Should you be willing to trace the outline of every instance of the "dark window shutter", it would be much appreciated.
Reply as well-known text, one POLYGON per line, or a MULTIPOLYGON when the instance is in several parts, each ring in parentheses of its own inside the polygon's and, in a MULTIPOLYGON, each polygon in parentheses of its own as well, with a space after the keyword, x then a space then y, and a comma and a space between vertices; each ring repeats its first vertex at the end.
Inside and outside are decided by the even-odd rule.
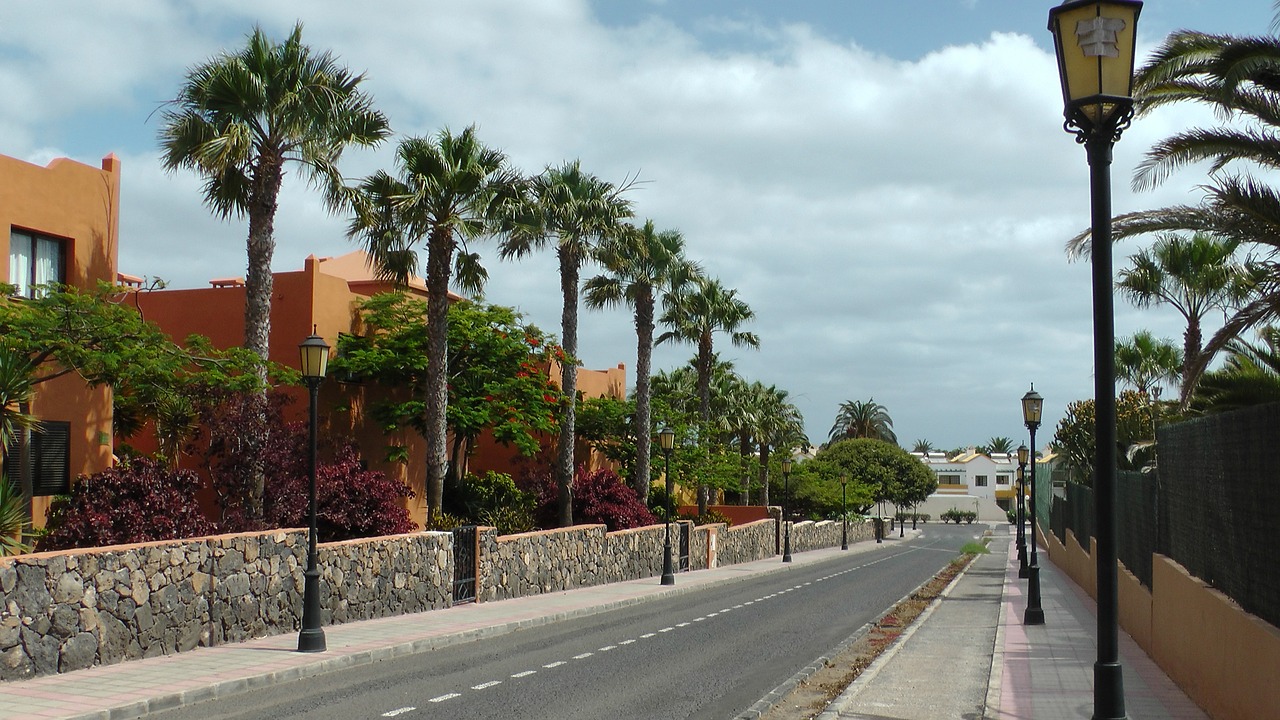
POLYGON ((69 452, 70 434, 70 423, 62 421, 42 421, 38 430, 32 432, 33 467, 32 490, 34 496, 70 494, 69 452))

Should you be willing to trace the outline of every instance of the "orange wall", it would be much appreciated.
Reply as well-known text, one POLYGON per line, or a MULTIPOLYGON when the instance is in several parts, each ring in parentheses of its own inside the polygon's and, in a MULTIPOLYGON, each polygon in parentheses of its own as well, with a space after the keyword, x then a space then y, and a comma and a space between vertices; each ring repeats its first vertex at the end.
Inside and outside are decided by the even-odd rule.
MULTIPOLYGON (((93 288, 98 281, 114 281, 117 269, 120 162, 113 154, 102 159, 100 169, 65 158, 54 159, 46 168, 0 154, 0 274, 0 280, 8 281, 10 232, 15 228, 62 239, 66 244, 66 283, 82 289, 93 288)), ((73 482, 78 475, 94 473, 110 466, 112 457, 111 396, 109 388, 90 389, 76 377, 68 376, 39 385, 30 407, 38 418, 71 422, 70 471, 73 482)), ((43 527, 48 498, 35 498, 31 511, 36 527, 43 527)))

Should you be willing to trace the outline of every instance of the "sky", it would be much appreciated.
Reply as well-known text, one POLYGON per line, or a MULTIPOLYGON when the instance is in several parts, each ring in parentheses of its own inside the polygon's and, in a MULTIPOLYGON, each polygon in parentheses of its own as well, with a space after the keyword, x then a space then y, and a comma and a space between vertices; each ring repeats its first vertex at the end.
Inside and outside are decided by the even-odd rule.
MULTIPOLYGON (((119 270, 186 288, 245 273, 246 220, 218 220, 202 204, 199 179, 190 171, 165 172, 159 160, 160 112, 192 66, 242 46, 255 24, 280 40, 301 20, 304 41, 356 71, 397 135, 376 149, 347 151, 340 168, 351 180, 392 168, 396 141, 476 125, 479 138, 529 175, 570 160, 611 183, 639 179, 630 193, 638 221, 683 232, 689 255, 752 307, 760 350, 735 348, 719 337, 716 348, 745 379, 783 388, 803 414, 811 443, 825 442, 841 402, 873 399, 887 408, 902 446, 923 440, 942 450, 981 444, 1000 436, 1026 442, 1019 401, 1032 384, 1046 401, 1037 448, 1050 439, 1069 402, 1093 397, 1091 280, 1088 261, 1068 262, 1063 243, 1089 223, 1088 170, 1083 149, 1062 128, 1062 97, 1046 17, 1053 3, 1018 0, 390 0, 354 5, 348 1, 7 0, 0 13, 0 153, 40 164, 65 156, 95 166, 110 152, 123 160, 119 270)), ((1198 200, 1204 168, 1182 169, 1156 190, 1133 193, 1128 180, 1144 152, 1162 137, 1214 118, 1197 108, 1168 108, 1137 120, 1115 147, 1113 209, 1118 213, 1198 200)), ((341 255, 357 248, 304 179, 291 172, 285 181, 276 222, 275 271, 300 270, 306 255, 341 255)), ((1176 28, 1245 35, 1267 33, 1274 10, 1267 0, 1148 0, 1138 23, 1140 59, 1176 28)), ((516 262, 499 260, 492 240, 474 244, 490 274, 484 300, 516 307, 544 331, 560 335, 560 294, 554 254, 547 252, 516 262)), ((578 352, 587 368, 635 367, 635 331, 628 311, 582 309, 578 352)), ((1180 345, 1184 322, 1173 308, 1137 309, 1116 297, 1116 336, 1147 329, 1180 345)), ((694 347, 663 344, 654 352, 654 370, 669 370, 689 362, 694 347)), ((1144 242, 1126 241, 1115 250, 1117 272, 1144 242)), ((1206 337, 1222 323, 1210 317, 1206 337)))

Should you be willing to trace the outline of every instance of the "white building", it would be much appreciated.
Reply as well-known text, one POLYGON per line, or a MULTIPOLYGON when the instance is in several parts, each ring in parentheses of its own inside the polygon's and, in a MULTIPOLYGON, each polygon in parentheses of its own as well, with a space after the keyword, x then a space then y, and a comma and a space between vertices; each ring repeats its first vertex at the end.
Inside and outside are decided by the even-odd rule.
POLYGON ((1017 494, 1017 456, 1010 453, 983 454, 971 449, 949 460, 944 453, 913 453, 938 477, 938 490, 915 510, 931 515, 934 521, 938 521, 942 513, 953 508, 978 512, 979 522, 1007 522, 1006 508, 1012 508, 1017 494))

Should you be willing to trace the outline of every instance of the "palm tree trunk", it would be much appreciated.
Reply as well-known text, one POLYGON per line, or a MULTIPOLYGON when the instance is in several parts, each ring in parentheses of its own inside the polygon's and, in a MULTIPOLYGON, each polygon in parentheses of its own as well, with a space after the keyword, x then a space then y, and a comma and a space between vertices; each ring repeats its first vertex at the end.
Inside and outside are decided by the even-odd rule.
POLYGON ((576 255, 561 248, 559 253, 563 302, 562 317, 562 345, 568 357, 562 365, 562 390, 567 399, 562 417, 555 474, 558 490, 558 507, 561 527, 573 526, 572 495, 574 464, 576 407, 578 285, 579 279, 579 260, 576 255))
POLYGON ((1192 375, 1193 369, 1198 365, 1198 361, 1201 351, 1202 336, 1199 322, 1195 317, 1189 317, 1186 330, 1184 332, 1184 340, 1181 397, 1185 399, 1183 403, 1184 407, 1190 401, 1193 379, 1192 375))
POLYGON ((767 508, 769 503, 768 466, 770 451, 770 446, 766 443, 761 443, 760 448, 760 460, 759 477, 762 488, 761 495, 761 505, 767 508))
POLYGON ((750 471, 748 463, 748 458, 750 454, 750 434, 743 432, 739 436, 740 450, 741 484, 740 483, 739 506, 747 506, 749 503, 749 485, 750 471))
MULTIPOLYGON (((699 415, 702 425, 702 432, 705 433, 710 417, 710 385, 713 355, 712 350, 712 341, 710 332, 704 332, 699 341, 699 349, 697 365, 699 404, 699 415)), ((702 484, 698 486, 697 499, 699 516, 705 515, 708 509, 710 492, 709 485, 702 484)), ((704 452, 708 450, 705 437, 700 436, 704 452)))
POLYGON ((654 325, 654 302, 651 294, 646 292, 636 300, 635 320, 637 331, 636 402, 635 427, 637 453, 633 479, 633 486, 640 500, 647 505, 651 481, 650 468, 652 445, 651 395, 650 380, 654 325))
POLYGON ((448 317, 448 284, 454 246, 454 241, 450 229, 435 228, 429 241, 426 285, 428 297, 426 315, 428 342, 427 384, 424 409, 427 476, 425 485, 428 519, 441 513, 444 482, 447 465, 447 452, 446 441, 448 317))
MULTIPOLYGON (((282 159, 265 154, 260 156, 253 175, 253 186, 248 207, 249 231, 247 242, 247 266, 245 282, 244 346, 262 359, 256 370, 261 389, 252 417, 255 426, 266 428, 266 412, 267 364, 270 357, 270 317, 273 282, 271 267, 274 251, 274 221, 283 174, 282 159)), ((245 513, 251 522, 262 520, 265 489, 265 473, 262 455, 263 437, 258 433, 247 433, 247 461, 246 465, 248 494, 245 513)))

